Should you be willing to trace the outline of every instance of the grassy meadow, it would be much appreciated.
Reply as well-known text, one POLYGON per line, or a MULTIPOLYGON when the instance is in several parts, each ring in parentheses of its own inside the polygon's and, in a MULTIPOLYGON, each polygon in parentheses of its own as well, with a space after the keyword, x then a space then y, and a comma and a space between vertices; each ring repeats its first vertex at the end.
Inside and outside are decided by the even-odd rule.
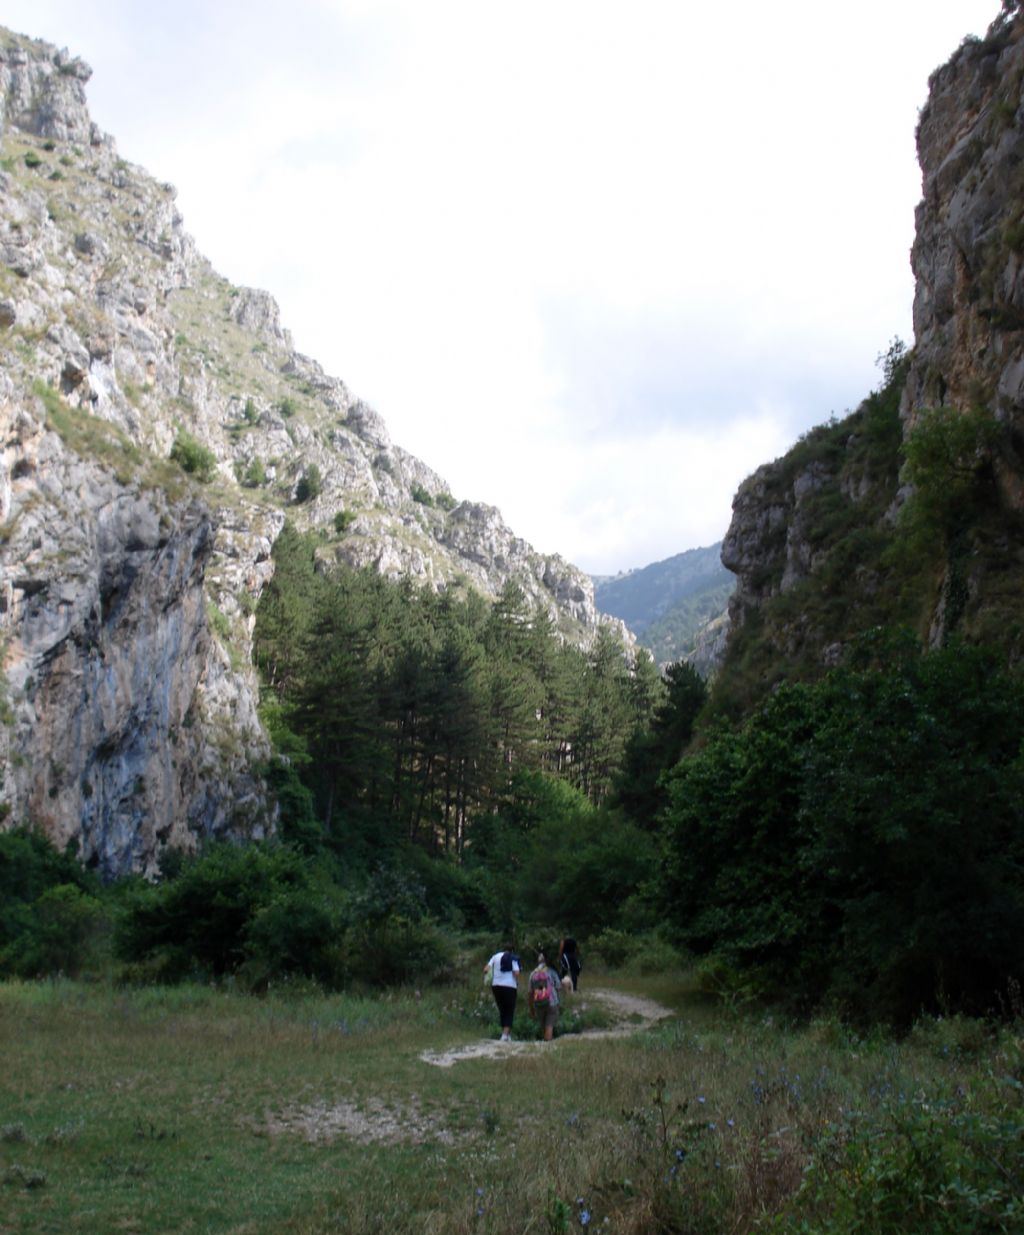
MULTIPOLYGON (((710 1002, 681 973, 626 979, 588 972, 574 1005, 584 1032, 504 1058, 467 1058, 446 1069, 424 1063, 419 1053, 497 1036, 493 1004, 473 973, 451 987, 361 998, 292 987, 256 997, 200 986, 126 989, 62 981, 0 984, 0 1232, 175 1232, 258 1233, 469 1232, 1018 1231, 1023 1229, 1024 1043, 1020 1020, 1004 1026, 957 1019, 923 1021, 901 1042, 882 1035, 858 1038, 830 1020, 798 1027, 710 1002), (673 1015, 630 1036, 601 1038, 593 988, 630 990, 669 1006, 673 1015)), ((516 1036, 533 1032, 520 1012, 516 1036)))

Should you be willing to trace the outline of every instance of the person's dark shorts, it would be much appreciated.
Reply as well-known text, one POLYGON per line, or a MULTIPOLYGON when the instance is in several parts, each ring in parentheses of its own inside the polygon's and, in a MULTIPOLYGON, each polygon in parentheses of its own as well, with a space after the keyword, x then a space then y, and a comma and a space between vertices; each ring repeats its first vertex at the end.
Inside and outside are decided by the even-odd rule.
POLYGON ((549 1027, 554 1029, 557 1024, 560 1010, 558 1006, 554 1006, 541 1007, 535 1006, 535 1013, 537 1021, 542 1029, 549 1027))

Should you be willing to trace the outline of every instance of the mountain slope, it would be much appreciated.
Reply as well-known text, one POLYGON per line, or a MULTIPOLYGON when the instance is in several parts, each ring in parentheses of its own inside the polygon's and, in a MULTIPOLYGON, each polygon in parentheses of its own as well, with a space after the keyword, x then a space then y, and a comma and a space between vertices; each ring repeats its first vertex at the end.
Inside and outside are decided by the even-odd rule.
POLYGON ((163 846, 193 847, 203 835, 262 836, 274 825, 274 809, 257 768, 270 751, 257 715, 250 642, 255 605, 272 571, 271 548, 287 517, 320 536, 322 563, 364 565, 438 589, 474 589, 490 597, 513 581, 576 642, 593 641, 600 624, 587 575, 557 557, 538 554, 487 504, 456 500, 439 474, 391 442, 384 420, 309 358, 296 353, 269 294, 229 285, 198 252, 175 205, 175 190, 119 157, 113 140, 91 122, 85 100, 88 65, 44 43, 0 31, 0 636, 3 652, 0 813, 10 824, 31 820, 107 874, 152 869, 163 846))
POLYGON ((734 576, 722 565, 719 545, 694 549, 621 575, 595 579, 595 600, 601 611, 622 619, 642 645, 650 649, 657 663, 664 665, 694 654, 699 633, 723 614, 735 583, 734 576))

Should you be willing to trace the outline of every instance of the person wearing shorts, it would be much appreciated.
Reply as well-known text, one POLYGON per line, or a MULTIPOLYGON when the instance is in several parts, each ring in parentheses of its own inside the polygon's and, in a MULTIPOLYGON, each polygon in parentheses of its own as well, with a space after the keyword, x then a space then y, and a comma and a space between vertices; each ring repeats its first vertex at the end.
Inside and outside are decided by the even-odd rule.
POLYGON ((561 980, 556 971, 547 963, 545 953, 539 952, 537 967, 530 973, 528 992, 528 1006, 531 1018, 538 1021, 543 1032, 543 1041, 552 1041, 559 1017, 560 1009, 559 998, 561 987, 561 980), (549 996, 549 1002, 545 1004, 538 1003, 536 997, 538 990, 541 986, 546 986, 549 996))

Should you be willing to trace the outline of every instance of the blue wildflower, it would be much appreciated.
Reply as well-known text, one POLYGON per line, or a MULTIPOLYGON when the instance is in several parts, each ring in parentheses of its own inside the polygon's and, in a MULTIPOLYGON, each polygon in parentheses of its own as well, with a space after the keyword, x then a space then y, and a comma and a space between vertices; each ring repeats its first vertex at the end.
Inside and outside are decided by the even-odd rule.
POLYGON ((686 1150, 681 1148, 676 1148, 675 1153, 676 1161, 680 1163, 684 1161, 686 1157, 686 1150))
POLYGON ((586 1209, 582 1209, 579 1216, 581 1226, 585 1226, 589 1224, 591 1219, 591 1215, 590 1211, 586 1209))

